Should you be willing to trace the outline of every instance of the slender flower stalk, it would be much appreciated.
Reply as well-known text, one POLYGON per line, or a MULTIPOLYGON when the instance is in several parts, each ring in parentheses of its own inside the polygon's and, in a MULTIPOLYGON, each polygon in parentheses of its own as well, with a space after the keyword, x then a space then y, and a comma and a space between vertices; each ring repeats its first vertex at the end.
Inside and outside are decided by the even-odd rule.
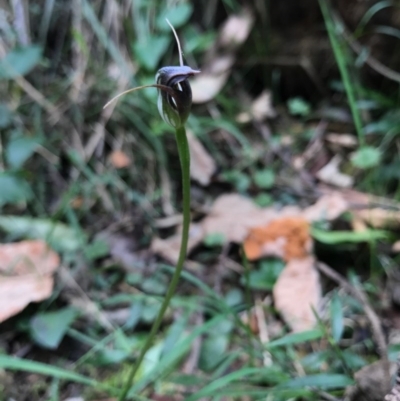
POLYGON ((163 67, 156 73, 156 84, 143 86, 130 89, 116 96, 103 107, 105 107, 118 98, 128 93, 148 87, 154 87, 158 89, 158 109, 163 120, 175 129, 177 146, 181 165, 182 177, 183 212, 183 225, 180 250, 176 268, 157 316, 151 328, 146 341, 142 349, 136 362, 132 367, 127 380, 119 397, 119 401, 125 401, 136 375, 147 352, 152 344, 162 322, 164 315, 175 292, 186 257, 189 236, 190 216, 190 156, 188 143, 186 134, 185 125, 191 109, 192 99, 192 93, 188 78, 200 72, 187 66, 183 65, 183 59, 179 40, 173 26, 167 21, 173 31, 178 45, 180 65, 163 67))

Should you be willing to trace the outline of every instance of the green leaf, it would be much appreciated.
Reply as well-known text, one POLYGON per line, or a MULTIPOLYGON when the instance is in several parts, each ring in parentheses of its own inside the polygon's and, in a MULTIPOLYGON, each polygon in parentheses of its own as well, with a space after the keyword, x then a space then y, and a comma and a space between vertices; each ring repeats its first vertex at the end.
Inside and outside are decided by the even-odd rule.
POLYGON ((188 397, 187 397, 185 401, 194 401, 198 400, 202 398, 212 399, 216 391, 227 387, 231 383, 240 383, 242 379, 248 376, 253 376, 259 374, 264 374, 267 378, 270 368, 262 369, 264 368, 243 368, 230 373, 229 373, 222 377, 215 380, 203 387, 198 391, 188 397))
POLYGON ((0 128, 6 128, 11 123, 12 119, 12 115, 6 104, 0 104, 0 128))
POLYGON ((269 189, 274 185, 275 179, 275 174, 272 169, 262 169, 264 170, 260 170, 255 173, 253 178, 255 183, 259 188, 264 189, 269 189))
POLYGON ((141 287, 143 291, 147 293, 158 294, 160 295, 165 294, 167 287, 167 283, 168 285, 166 278, 160 275, 155 275, 149 277, 145 279, 142 278, 141 283, 141 287))
POLYGON ((233 288, 227 292, 224 298, 225 298, 225 301, 228 306, 233 307, 239 305, 243 302, 243 292, 238 288, 233 288))
POLYGON ((289 111, 290 114, 295 115, 305 116, 309 115, 311 111, 311 107, 310 104, 303 99, 298 97, 297 97, 290 99, 287 103, 289 111))
POLYGON ((331 326, 332 332, 332 336, 335 342, 339 342, 342 336, 344 328, 343 319, 343 309, 341 301, 338 295, 336 293, 331 300, 330 309, 331 326))
POLYGON ((138 373, 137 379, 142 379, 140 378, 145 377, 148 375, 156 368, 160 361, 163 348, 164 344, 163 342, 160 342, 149 349, 146 354, 142 364, 138 373))
POLYGON ((90 363, 96 366, 103 366, 113 364, 119 364, 129 357, 133 353, 129 350, 113 349, 104 348, 99 351, 92 359, 91 357, 90 363))
POLYGON ((156 21, 157 26, 161 31, 169 32, 171 29, 165 20, 168 19, 175 29, 180 27, 186 23, 189 19, 193 11, 193 5, 185 3, 172 8, 165 8, 163 12, 159 15, 156 21))
POLYGON ((168 36, 150 36, 145 38, 145 39, 135 43, 133 47, 134 52, 141 66, 142 66, 149 70, 155 70, 161 58, 165 53, 168 47, 171 38, 168 36))
POLYGON ((308 386, 316 387, 320 389, 326 389, 343 388, 354 383, 352 379, 347 376, 339 374, 315 374, 317 375, 312 375, 301 377, 296 378, 289 381, 278 386, 280 388, 302 388, 308 386))
MULTIPOLYGON (((284 264, 282 261, 275 259, 268 259, 260 262, 258 269, 250 272, 249 278, 249 282, 250 288, 254 289, 265 290, 271 290, 275 284, 281 272, 284 268, 284 264)), ((245 283, 244 276, 241 281, 243 285, 245 283)))
POLYGON ((325 350, 323 351, 315 351, 311 353, 308 354, 301 359, 301 365, 306 369, 309 371, 321 371, 326 363, 330 356, 330 351, 325 350))
POLYGON ((259 193, 254 200, 254 201, 258 206, 263 207, 269 206, 273 204, 273 199, 271 195, 267 193, 263 192, 261 193, 259 193))
POLYGON ((388 234, 386 231, 369 229, 361 232, 343 231, 327 231, 319 229, 313 227, 311 230, 311 234, 314 238, 320 242, 333 245, 341 243, 357 243, 373 241, 384 239, 388 238, 388 234))
POLYGON ((0 79, 11 79, 21 75, 25 75, 28 73, 40 62, 41 58, 42 51, 40 47, 36 45, 29 46, 15 49, 6 54, 6 55, 0 62, 0 79))
POLYGON ((322 330, 318 329, 313 329, 315 330, 311 330, 298 333, 289 334, 276 340, 272 341, 267 344, 267 348, 269 349, 277 347, 285 346, 304 343, 304 342, 316 340, 322 338, 324 334, 322 330))
POLYGON ((25 202, 31 199, 32 195, 31 189, 26 181, 8 173, 0 173, 0 207, 6 204, 15 204, 21 202, 25 202))
MULTIPOLYGON (((21 238, 41 239, 47 241, 52 248, 58 251, 65 252, 73 252, 78 250, 85 242, 85 238, 68 226, 62 223, 53 221, 49 219, 36 219, 28 217, 6 216, 0 216, 0 229, 16 237, 21 238)), ((1 193, 1 178, 0 180, 0 195, 1 193)))
POLYGON ((249 187, 251 182, 249 176, 246 174, 240 171, 234 170, 225 171, 222 175, 225 180, 231 183, 235 186, 236 190, 241 193, 246 192, 249 187))
POLYGON ((14 168, 20 168, 24 163, 34 152, 40 144, 40 139, 29 137, 19 136, 11 139, 7 146, 6 150, 6 154, 7 160, 10 166, 14 168))
POLYGON ((172 367, 177 365, 176 364, 192 348, 194 339, 201 335, 205 334, 217 324, 226 317, 218 314, 217 316, 203 324, 194 328, 187 336, 182 337, 173 349, 163 357, 159 363, 150 374, 137 381, 131 389, 130 394, 138 395, 140 391, 150 383, 158 378, 167 371, 172 371, 172 367))
POLYGON ((381 160, 381 154, 379 150, 373 147, 365 146, 354 153, 351 158, 351 161, 354 166, 362 169, 366 169, 378 166, 381 160))
POLYGON ((211 234, 207 234, 203 241, 205 245, 209 247, 213 247, 222 246, 226 241, 225 235, 221 233, 209 233, 211 234))
POLYGON ((185 27, 184 34, 184 46, 186 53, 191 54, 195 52, 200 52, 208 50, 216 40, 217 36, 215 32, 202 32, 197 29, 190 24, 185 27))
POLYGON ((345 363, 348 368, 355 371, 358 370, 367 365, 368 362, 365 360, 359 355, 348 350, 343 350, 342 353, 342 357, 345 363))
POLYGON ((34 361, 21 359, 21 358, 4 355, 0 355, 0 368, 8 370, 17 371, 23 371, 57 378, 84 384, 92 386, 103 387, 107 387, 100 383, 95 380, 70 371, 63 369, 57 367, 53 365, 49 365, 42 363, 34 361))
POLYGON ((225 334, 220 335, 214 335, 210 336, 204 340, 202 345, 199 364, 201 368, 206 371, 210 371, 216 367, 222 360, 226 354, 227 349, 229 344, 229 337, 225 334))
POLYGON ((38 344, 46 348, 53 349, 57 348, 70 326, 77 317, 78 313, 75 309, 69 308, 65 308, 54 312, 39 313, 30 319, 30 333, 34 341, 38 344))
POLYGON ((92 242, 86 246, 85 245, 84 253, 85 257, 90 260, 95 260, 101 258, 102 258, 108 255, 110 251, 110 248, 107 242, 103 240, 99 239, 97 239, 92 242))

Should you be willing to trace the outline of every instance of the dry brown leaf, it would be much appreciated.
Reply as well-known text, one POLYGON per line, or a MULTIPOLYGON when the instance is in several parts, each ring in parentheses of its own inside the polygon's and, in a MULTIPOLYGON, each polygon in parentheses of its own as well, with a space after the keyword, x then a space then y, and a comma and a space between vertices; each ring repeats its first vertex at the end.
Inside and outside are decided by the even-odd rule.
POLYGON ((247 9, 243 9, 240 14, 230 16, 221 29, 218 39, 205 57, 207 61, 204 68, 202 69, 202 73, 194 77, 191 82, 193 97, 193 103, 204 103, 214 98, 220 91, 225 84, 229 76, 231 68, 235 60, 234 54, 237 49, 246 39, 254 22, 254 18, 251 12, 247 9))
POLYGON ((110 157, 110 161, 113 166, 118 169, 124 168, 128 167, 131 163, 131 159, 124 152, 120 150, 116 150, 111 153, 110 157))
POLYGON ((264 90, 252 103, 249 111, 240 113, 237 117, 237 121, 241 123, 245 123, 250 122, 253 118, 257 121, 262 121, 267 118, 274 118, 277 114, 275 110, 272 105, 272 95, 270 90, 264 90))
POLYGON ((354 135, 348 134, 330 133, 325 136, 325 138, 329 143, 342 147, 349 148, 353 148, 357 147, 358 143, 357 139, 354 135))
POLYGON ((355 216, 361 219, 371 226, 375 228, 394 228, 399 226, 400 222, 400 211, 396 211, 387 209, 379 208, 372 208, 365 210, 354 210, 353 212, 355 216))
POLYGON ((207 217, 201 223, 203 227, 205 235, 214 234, 218 233, 223 235, 228 242, 242 243, 247 237, 251 229, 255 227, 265 227, 273 221, 278 219, 299 217, 310 222, 321 220, 331 220, 335 219, 348 209, 347 202, 342 198, 338 192, 332 192, 322 197, 313 205, 303 210, 296 206, 287 206, 279 210, 273 207, 261 208, 254 204, 252 200, 241 195, 237 194, 225 194, 216 199, 207 217))
POLYGON ((392 251, 398 253, 400 252, 400 240, 396 241, 392 246, 392 251))
MULTIPOLYGON (((162 239, 158 238, 153 239, 151 246, 151 250, 161 256, 165 259, 174 264, 178 261, 179 254, 181 242, 181 234, 180 232, 166 239, 162 239)), ((188 248, 187 253, 189 254, 191 250, 201 243, 204 237, 204 233, 202 228, 200 224, 192 223, 190 226, 188 248)))
POLYGON ((249 260, 255 260, 267 256, 274 256, 286 260, 290 260, 296 258, 304 258, 310 253, 312 245, 312 240, 309 233, 309 223, 302 217, 283 217, 274 220, 265 226, 261 226, 252 228, 244 243, 244 250, 246 255, 249 260))
POLYGON ((400 202, 395 200, 374 195, 357 191, 353 189, 334 189, 331 187, 322 184, 316 189, 322 194, 329 195, 333 193, 339 193, 350 206, 350 209, 355 210, 369 209, 373 205, 380 208, 390 211, 395 210, 400 210, 400 202))
POLYGON ((356 191, 352 189, 340 189, 342 190, 333 189, 324 185, 318 186, 318 191, 322 193, 326 196, 332 196, 341 197, 348 205, 348 210, 352 212, 353 216, 353 225, 355 229, 361 231, 366 229, 365 223, 375 228, 397 228, 400 224, 400 203, 392 199, 390 199, 356 191))
MULTIPOLYGON (((311 246, 308 234, 303 236, 298 234, 301 230, 294 222, 308 227, 309 222, 325 219, 330 220, 335 219, 347 209, 347 203, 336 193, 329 193, 324 196, 314 205, 304 210, 294 206, 288 206, 278 210, 272 207, 266 208, 260 208, 250 199, 238 194, 228 194, 222 195, 215 200, 208 215, 199 223, 191 228, 196 231, 189 247, 189 251, 199 244, 207 235, 221 234, 226 242, 243 243, 247 238, 252 229, 258 228, 253 232, 256 238, 266 236, 267 240, 258 239, 254 241, 246 241, 245 246, 246 253, 249 259, 255 259, 261 255, 273 255, 287 259, 304 256, 310 252, 311 246), (273 234, 267 233, 272 228, 273 234)), ((152 245, 152 250, 169 260, 175 262, 179 251, 180 235, 179 234, 165 240, 155 239, 152 245)))
POLYGON ((278 216, 278 212, 272 208, 261 209, 253 203, 251 199, 245 197, 237 194, 223 195, 216 199, 212 207, 208 216, 201 223, 203 227, 205 235, 214 234, 222 234, 227 242, 242 243, 246 238, 249 232, 250 228, 266 224, 278 216))
POLYGON ((321 296, 321 288, 318 271, 314 268, 315 260, 313 256, 309 256, 301 259, 293 259, 288 262, 285 268, 280 275, 273 289, 274 303, 276 308, 294 332, 298 332, 311 329, 315 326, 316 320, 313 309, 318 312, 321 296))
POLYGON ((340 155, 335 155, 330 162, 317 172, 316 176, 322 181, 329 184, 344 188, 348 188, 352 186, 355 180, 351 176, 344 174, 339 171, 339 166, 342 161, 340 155))
POLYGON ((351 401, 357 401, 364 400, 373 401, 392 400, 394 401, 399 399, 395 398, 384 398, 391 388, 391 376, 395 374, 396 370, 396 365, 394 362, 390 362, 386 360, 379 360, 369 365, 365 366, 354 374, 354 378, 356 382, 355 386, 351 387, 346 391, 347 399, 351 401))
POLYGON ((229 76, 231 68, 234 62, 234 58, 233 55, 227 55, 211 61, 207 69, 200 74, 195 76, 191 81, 191 85, 193 94, 192 99, 193 103, 204 103, 214 98, 220 91, 225 84, 229 76))
POLYGON ((254 21, 254 19, 250 9, 244 9, 237 15, 231 15, 223 25, 219 35, 219 39, 218 41, 220 46, 226 49, 231 48, 235 49, 236 48, 245 41, 249 34, 254 21))
POLYGON ((187 134, 189 145, 191 161, 190 172, 192 179, 198 182, 204 186, 208 185, 212 176, 216 170, 216 164, 214 160, 206 150, 200 141, 194 136, 192 132, 188 131, 187 134))
POLYGON ((337 219, 340 215, 349 210, 349 204, 339 192, 332 192, 329 194, 323 195, 315 204, 310 206, 304 210, 304 217, 310 222, 322 220, 333 220, 337 219))
POLYGON ((355 216, 352 216, 351 225, 354 232, 364 232, 368 230, 368 226, 366 224, 362 219, 355 216))
POLYGON ((48 247, 45 242, 38 240, 34 240, 0 245, 0 322, 1 322, 16 314, 26 307, 31 302, 36 302, 47 298, 51 295, 53 286, 53 279, 52 275, 59 265, 60 261, 58 255, 48 247))

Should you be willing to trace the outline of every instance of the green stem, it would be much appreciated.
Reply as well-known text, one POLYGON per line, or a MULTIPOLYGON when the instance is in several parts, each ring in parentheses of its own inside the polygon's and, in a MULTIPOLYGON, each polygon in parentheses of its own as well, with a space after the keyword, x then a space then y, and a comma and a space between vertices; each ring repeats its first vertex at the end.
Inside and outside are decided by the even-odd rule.
POLYGON ((327 0, 319 0, 320 7, 322 12, 329 38, 340 73, 346 93, 353 119, 359 141, 360 146, 363 147, 365 142, 364 138, 362 121, 360 113, 358 109, 355 92, 350 76, 348 65, 348 60, 342 45, 339 41, 335 27, 335 22, 331 14, 330 7, 327 0))
POLYGON ((134 378, 137 373, 146 354, 152 343, 154 338, 157 333, 169 304, 171 299, 175 292, 186 257, 189 236, 190 216, 190 154, 184 125, 176 129, 176 139, 181 166, 182 174, 183 209, 183 224, 181 244, 179 256, 175 271, 158 314, 151 328, 150 332, 138 358, 130 373, 119 399, 119 401, 125 401, 130 388, 131 388, 134 378))

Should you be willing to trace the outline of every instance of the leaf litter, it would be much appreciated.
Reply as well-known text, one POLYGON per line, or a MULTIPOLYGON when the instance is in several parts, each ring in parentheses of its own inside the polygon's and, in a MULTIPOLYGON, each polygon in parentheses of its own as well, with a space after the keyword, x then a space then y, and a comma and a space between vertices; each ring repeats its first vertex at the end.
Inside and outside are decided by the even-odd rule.
POLYGON ((53 275, 60 263, 60 259, 57 253, 50 249, 44 241, 38 240, 32 240, 0 245, 0 323, 21 311, 31 302, 39 302, 49 297, 52 293, 54 281, 53 275))
MULTIPOLYGON (((215 199, 206 217, 200 221, 192 224, 188 250, 191 251, 211 236, 219 235, 225 243, 235 243, 243 245, 246 256, 251 261, 266 257, 276 257, 285 261, 286 266, 276 282, 273 292, 275 306, 293 331, 301 331, 313 328, 316 323, 315 313, 319 310, 321 301, 321 286, 318 272, 315 267, 316 260, 313 251, 313 241, 310 231, 311 224, 320 221, 332 221, 337 219, 344 213, 350 211, 357 218, 363 217, 367 224, 372 222, 366 218, 371 210, 365 209, 366 216, 359 212, 360 202, 368 209, 369 196, 352 190, 332 190, 322 186, 322 195, 315 203, 307 207, 287 206, 281 208, 269 207, 262 208, 254 204, 252 200, 239 194, 224 194, 215 199)), ((166 239, 154 238, 151 250, 172 263, 176 263, 179 248, 180 234, 178 233, 172 237, 166 239)), ((389 216, 384 209, 380 209, 384 216, 389 216)))

